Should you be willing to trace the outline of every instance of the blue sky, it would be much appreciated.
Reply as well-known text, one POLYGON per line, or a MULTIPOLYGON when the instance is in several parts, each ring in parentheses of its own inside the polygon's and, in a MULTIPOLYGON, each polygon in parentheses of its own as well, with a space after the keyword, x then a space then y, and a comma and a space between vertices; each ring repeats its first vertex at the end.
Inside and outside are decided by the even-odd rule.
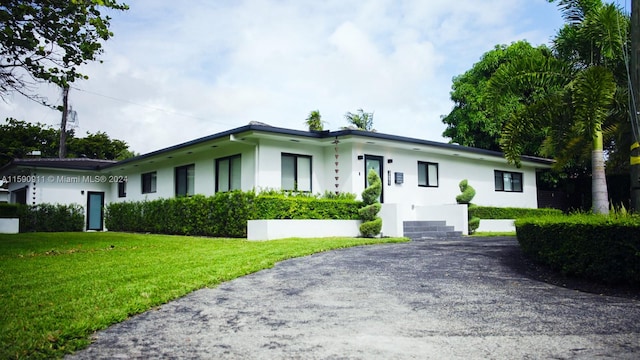
MULTIPOLYGON (((70 94, 70 101, 79 118, 78 134, 100 131, 127 142, 132 150, 143 153, 257 121, 276 126, 305 130, 304 120, 311 110, 320 110, 326 129, 334 130, 346 125, 344 113, 362 108, 374 114, 374 126, 379 132, 447 142, 441 135, 445 128, 440 119, 453 105, 449 99, 452 78, 468 70, 485 53, 497 45, 524 39, 535 45, 547 44, 563 23, 556 5, 543 0, 377 0, 363 1, 341 0, 312 1, 300 0, 193 0, 182 2, 170 0, 129 0, 130 11, 110 14, 114 37, 104 45, 103 63, 92 63, 82 68, 91 79, 76 83, 70 94)), ((16 96, 0 104, 1 116, 54 125, 59 125, 60 114, 16 96)), ((44 86, 43 90, 53 102, 60 98, 56 89, 44 86)), ((630 6, 628 0, 619 2, 621 6, 630 6)))

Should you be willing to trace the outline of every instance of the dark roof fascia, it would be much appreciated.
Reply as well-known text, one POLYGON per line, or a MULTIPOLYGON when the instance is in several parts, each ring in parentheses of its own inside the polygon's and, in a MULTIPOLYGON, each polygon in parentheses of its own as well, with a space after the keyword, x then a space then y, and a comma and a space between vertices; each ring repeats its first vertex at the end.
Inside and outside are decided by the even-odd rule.
MULTIPOLYGON (((504 158, 504 153, 498 151, 469 147, 456 144, 445 143, 394 135, 387 134, 370 131, 366 131, 354 129, 344 129, 342 130, 329 133, 331 137, 336 137, 352 135, 373 138, 377 139, 409 143, 452 150, 453 151, 459 151, 482 155, 504 158)), ((520 157, 524 161, 550 165, 556 161, 549 159, 524 155, 520 157)))
POLYGON ((186 148, 219 139, 228 137, 229 136, 251 131, 260 131, 286 135, 312 137, 313 138, 323 138, 322 134, 326 132, 312 132, 282 128, 265 125, 250 124, 222 132, 199 138, 144 154, 117 162, 106 167, 112 167, 124 165, 133 162, 164 154, 169 152, 186 148))
MULTIPOLYGON (((283 128, 266 125, 252 124, 247 125, 196 139, 151 152, 104 166, 103 168, 119 166, 156 156, 169 152, 186 148, 222 138, 247 132, 254 131, 284 135, 321 139, 345 136, 355 136, 415 144, 471 153, 504 158, 504 154, 500 152, 463 146, 455 144, 444 143, 401 136, 385 134, 376 132, 353 129, 344 129, 336 131, 308 131, 283 128)), ((549 165, 553 164, 554 160, 530 156, 522 156, 521 159, 525 161, 549 165)))
POLYGON ((116 163, 116 161, 106 160, 76 158, 58 159, 39 158, 35 159, 13 159, 11 162, 0 168, 0 173, 11 168, 24 167, 33 168, 33 167, 53 169, 82 170, 86 171, 91 170, 97 171, 105 167, 116 163))

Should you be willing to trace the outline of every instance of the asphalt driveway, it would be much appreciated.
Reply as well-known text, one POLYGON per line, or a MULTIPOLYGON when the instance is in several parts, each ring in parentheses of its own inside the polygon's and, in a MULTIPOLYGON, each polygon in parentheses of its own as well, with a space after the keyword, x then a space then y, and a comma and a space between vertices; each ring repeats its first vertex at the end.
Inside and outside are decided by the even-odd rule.
POLYGON ((640 300, 587 293, 553 285, 536 280, 519 269, 521 254, 514 238, 463 238, 451 240, 428 240, 399 244, 368 246, 328 252, 282 262, 273 268, 223 284, 217 288, 200 290, 178 300, 97 333, 95 341, 90 347, 68 358, 73 359, 155 358, 202 359, 505 359, 590 359, 599 358, 640 359, 640 300))

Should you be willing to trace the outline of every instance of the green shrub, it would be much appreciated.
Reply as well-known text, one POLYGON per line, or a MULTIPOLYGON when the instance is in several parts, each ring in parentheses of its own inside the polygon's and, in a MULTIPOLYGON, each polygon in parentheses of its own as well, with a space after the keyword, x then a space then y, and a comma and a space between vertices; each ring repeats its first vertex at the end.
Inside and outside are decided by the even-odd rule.
POLYGON ((531 217, 554 215, 563 215, 562 211, 558 209, 542 208, 538 209, 534 208, 521 208, 499 207, 477 206, 469 208, 470 215, 482 219, 517 219, 531 217))
POLYGON ((37 205, 20 206, 18 213, 20 221, 19 224, 20 232, 75 232, 84 230, 84 208, 77 204, 64 205, 56 204, 41 204, 37 205))
POLYGON ((277 191, 269 191, 256 195, 255 192, 230 191, 217 193, 213 196, 196 195, 191 197, 182 197, 149 201, 112 203, 107 206, 105 218, 106 228, 113 231, 144 232, 168 234, 225 237, 247 237, 247 221, 253 219, 358 219, 358 209, 361 203, 353 200, 332 200, 319 198, 305 193, 296 194, 277 191))
POLYGON ((382 220, 380 217, 376 217, 375 219, 370 221, 364 222, 361 225, 359 229, 363 237, 367 237, 369 238, 374 237, 379 234, 380 234, 382 226, 382 220))
POLYGON ((580 214, 568 216, 551 216, 520 219, 515 222, 518 240, 524 252, 534 259, 562 272, 567 275, 577 276, 608 283, 623 283, 640 284, 640 217, 636 216, 622 217, 580 214))
POLYGON ((377 215, 381 209, 381 204, 377 202, 370 205, 365 206, 361 207, 358 211, 358 213, 363 221, 371 221, 376 219, 377 215))
POLYGON ((0 218, 17 218, 19 214, 20 208, 20 207, 25 205, 23 205, 11 203, 0 203, 0 218))
POLYGON ((478 228, 480 224, 481 219, 477 217, 469 217, 468 222, 468 230, 469 234, 473 234, 478 228))
POLYGON ((348 200, 340 199, 332 200, 324 198, 319 199, 306 197, 295 197, 279 195, 263 195, 261 194, 256 197, 254 207, 254 213, 250 219, 343 219, 352 220, 359 219, 358 213, 361 203, 353 200, 348 200))
POLYGON ((364 206, 358 211, 363 223, 359 227, 362 237, 373 237, 377 235, 381 232, 382 224, 382 219, 376 215, 381 210, 381 205, 378 200, 381 194, 382 188, 381 180, 377 173, 372 169, 367 173, 369 186, 362 191, 362 197, 364 206))

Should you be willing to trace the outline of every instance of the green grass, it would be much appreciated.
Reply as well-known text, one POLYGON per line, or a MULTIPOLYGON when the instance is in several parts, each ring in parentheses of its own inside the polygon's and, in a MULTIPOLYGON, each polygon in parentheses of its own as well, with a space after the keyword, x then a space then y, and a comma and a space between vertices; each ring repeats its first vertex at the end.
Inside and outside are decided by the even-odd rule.
POLYGON ((278 261, 332 249, 368 244, 406 241, 401 238, 368 239, 356 238, 290 239, 261 242, 249 242, 245 240, 117 233, 34 233, 0 236, 0 358, 57 358, 89 345, 91 333, 199 289, 208 287, 273 266, 278 261))

